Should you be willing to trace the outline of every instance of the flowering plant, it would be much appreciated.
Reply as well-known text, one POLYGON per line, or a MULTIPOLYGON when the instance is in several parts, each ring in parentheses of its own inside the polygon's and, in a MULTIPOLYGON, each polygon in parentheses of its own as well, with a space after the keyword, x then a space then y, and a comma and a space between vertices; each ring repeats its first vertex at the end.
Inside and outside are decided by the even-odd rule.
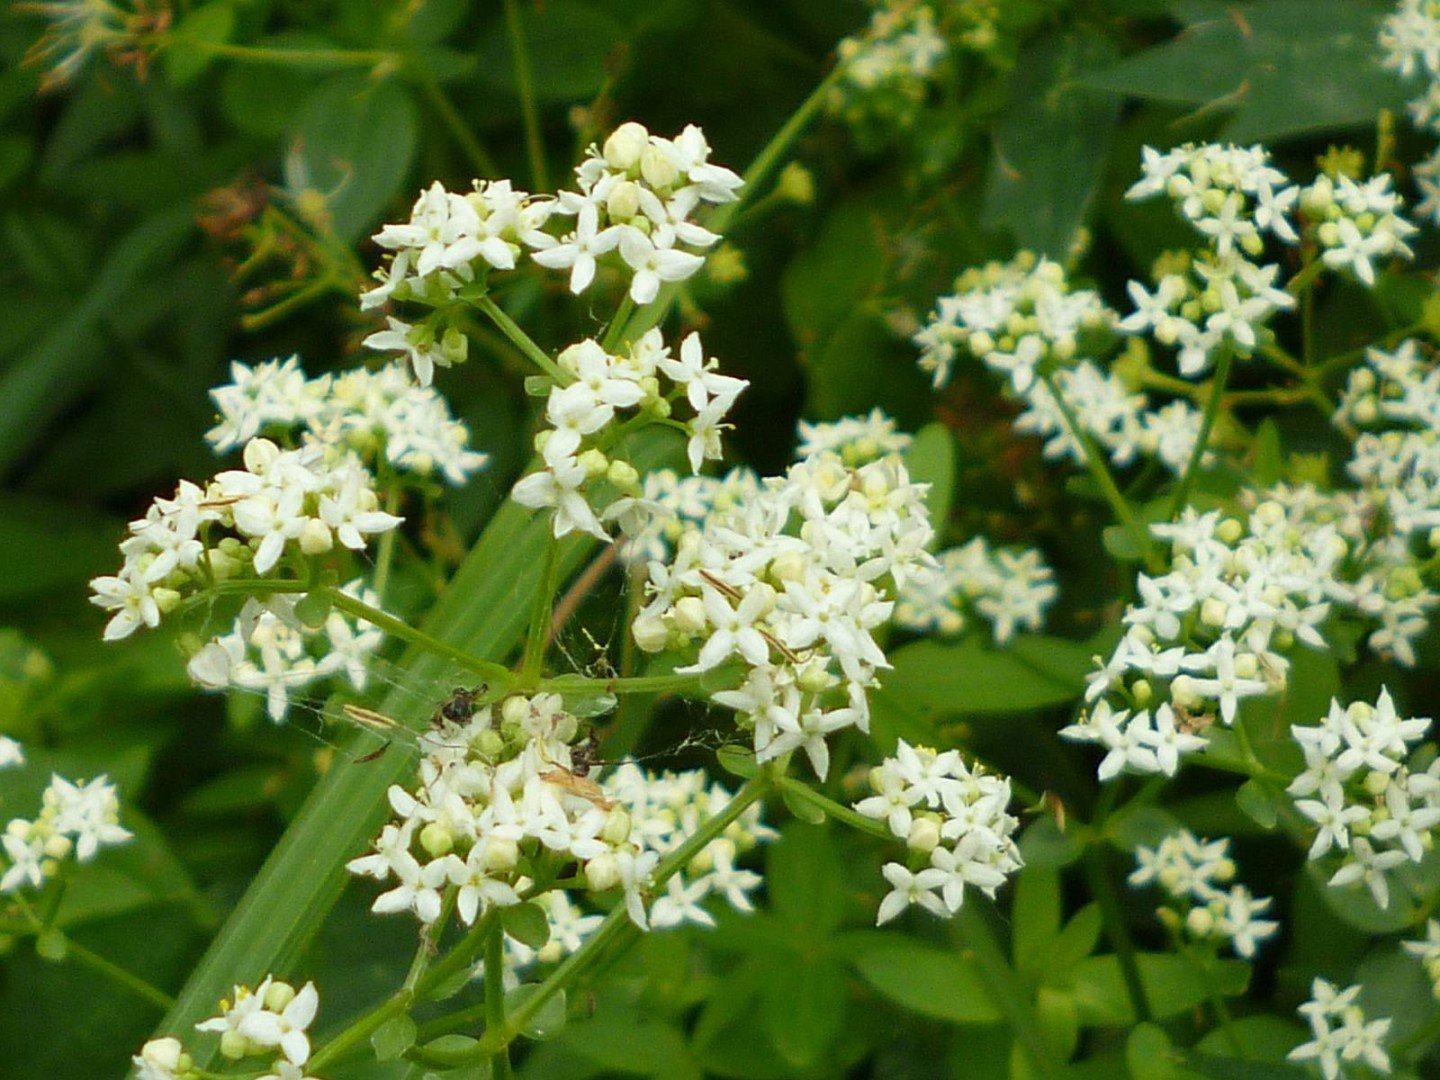
MULTIPOLYGON (((810 46, 738 6, 739 45, 825 70, 759 120, 715 112, 690 78, 663 111, 644 88, 671 32, 697 63, 705 26, 666 29, 599 4, 342 6, 331 43, 300 16, 211 0, 196 6, 34 3, 44 87, 76 95, 45 160, 77 155, 86 79, 133 78, 159 142, 189 138, 171 102, 213 79, 227 124, 252 141, 286 131, 281 185, 205 182, 203 266, 227 260, 247 337, 205 385, 172 390, 209 404, 168 456, 104 491, 130 518, 100 523, 105 565, 74 555, 90 587, 83 645, 36 612, 0 638, 0 936, 19 972, 85 966, 139 1011, 94 1057, 144 1080, 305 1080, 386 1074, 446 1077, 932 1075, 945 1054, 957 1076, 1423 1076, 1440 1054, 1440 758, 1426 700, 1440 592, 1440 311, 1433 284, 1440 17, 1436 3, 1254 0, 1220 16, 1199 4, 1163 16, 1094 14, 1086 4, 887 0, 810 46), (514 99, 454 104, 472 64, 514 99), (604 26, 624 35, 635 56, 595 50, 604 26)), ((105 327, 149 377, 169 300, 121 304, 108 267, 72 325, 105 327)), ((78 1047, 16 1049, 24 1068, 81 1076, 78 1047)), ((180 291, 145 251, 164 221, 114 258, 180 291)))

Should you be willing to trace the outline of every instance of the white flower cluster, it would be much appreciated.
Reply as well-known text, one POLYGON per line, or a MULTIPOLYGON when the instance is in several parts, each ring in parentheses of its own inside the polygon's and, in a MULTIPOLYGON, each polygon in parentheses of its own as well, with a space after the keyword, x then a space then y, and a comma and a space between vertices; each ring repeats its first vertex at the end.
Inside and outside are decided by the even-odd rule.
POLYGON ((905 842, 912 857, 907 865, 891 861, 881 870, 891 889, 879 906, 877 923, 886 923, 914 904, 942 917, 957 913, 963 904, 967 887, 978 890, 990 897, 1024 863, 1012 836, 1019 821, 1008 812, 1012 789, 1007 778, 987 773, 981 766, 967 767, 956 750, 938 752, 925 746, 913 747, 900 739, 895 754, 870 770, 869 783, 875 794, 855 804, 855 810, 866 817, 885 821, 894 835, 905 842))
POLYGON ((759 882, 734 866, 734 856, 771 833, 758 823, 758 806, 748 812, 669 883, 647 916, 645 902, 658 861, 728 802, 729 792, 708 785, 699 774, 655 777, 625 766, 603 785, 592 781, 572 753, 580 722, 564 710, 558 694, 508 697, 499 708, 485 707, 465 721, 443 718, 423 736, 419 786, 414 792, 393 785, 388 796, 397 819, 385 826, 370 853, 348 863, 350 871, 395 884, 375 900, 372 910, 382 913, 410 911, 424 924, 434 923, 443 908, 442 894, 453 892, 457 916, 468 926, 485 910, 520 903, 535 883, 553 880, 563 865, 576 860, 591 892, 601 894, 620 889, 632 920, 642 928, 710 921, 697 902, 713 889, 745 908, 745 894, 759 882))
POLYGON ((1188 143, 1165 152, 1147 146, 1142 149, 1142 178, 1126 192, 1126 199, 1139 200, 1163 193, 1174 202, 1180 214, 1200 232, 1222 258, 1238 249, 1253 258, 1263 252, 1265 231, 1288 244, 1300 239, 1288 219, 1301 195, 1284 173, 1271 165, 1269 152, 1262 146, 1239 147, 1232 144, 1188 143))
POLYGON ((299 429, 305 441, 350 448, 368 463, 381 455, 391 468, 426 478, 437 474, 457 486, 488 463, 488 455, 468 450, 469 430, 453 418, 445 400, 434 388, 418 386, 400 364, 388 364, 377 370, 355 369, 339 376, 325 375, 307 380, 297 356, 250 366, 237 362, 231 364, 231 382, 210 391, 219 412, 219 423, 205 436, 218 453, 230 452, 262 434, 273 438, 290 437, 299 429))
POLYGON ((1157 266, 1157 285, 1150 291, 1140 282, 1131 280, 1126 287, 1135 309, 1117 324, 1122 331, 1134 334, 1148 333, 1162 346, 1177 349, 1177 370, 1186 377, 1198 377, 1213 365, 1219 348, 1228 347, 1241 357, 1249 357, 1270 332, 1267 325, 1277 312, 1295 307, 1295 298, 1275 284, 1280 270, 1279 264, 1257 265, 1232 249, 1222 256, 1206 250, 1191 258, 1184 254, 1164 259, 1157 266))
POLYGON ((984 537, 976 537, 966 544, 938 554, 938 567, 920 570, 908 578, 899 590, 894 611, 895 625, 919 633, 959 634, 968 624, 971 612, 989 622, 995 642, 1004 645, 1021 629, 1037 631, 1043 627, 1045 611, 1058 595, 1053 572, 1038 550, 991 549, 984 537))
POLYGON ((1440 999, 1440 920, 1433 918, 1427 920, 1424 939, 1403 942, 1402 947, 1408 954, 1418 957, 1427 977, 1432 983, 1434 995, 1440 999))
POLYGON ((628 122, 615 129, 601 148, 592 147, 575 172, 579 192, 560 191, 555 213, 576 218, 575 230, 556 241, 547 236, 534 256, 535 262, 553 269, 570 269, 570 290, 578 295, 588 287, 595 275, 597 258, 615 250, 632 276, 629 295, 636 304, 647 304, 656 297, 661 283, 686 280, 703 266, 703 256, 686 248, 705 250, 720 237, 689 219, 700 203, 719 204, 735 201, 744 182, 732 170, 709 162, 711 149, 700 127, 689 125, 673 140, 652 134, 640 123, 628 122))
POLYGON ((1091 676, 1085 698, 1095 705, 1060 733, 1066 737, 1101 745, 1107 752, 1098 773, 1105 780, 1126 768, 1139 772, 1174 775, 1181 756, 1206 745, 1199 733, 1217 717, 1231 726, 1241 699, 1279 692, 1285 685, 1289 663, 1283 654, 1297 639, 1316 648, 1326 647, 1318 629, 1330 612, 1330 589, 1348 547, 1332 523, 1297 530, 1282 503, 1267 499, 1242 520, 1187 509, 1177 523, 1151 527, 1171 544, 1171 570, 1161 576, 1138 575, 1139 600, 1123 615, 1127 630, 1109 660, 1091 676))
POLYGON ((832 107, 839 107, 860 93, 869 94, 884 90, 903 98, 923 98, 926 85, 948 52, 949 44, 937 28, 934 11, 925 3, 902 2, 879 6, 862 34, 842 39, 836 48, 841 71, 841 81, 832 98, 832 107))
POLYGON ((1171 903, 1158 911, 1164 922, 1198 940, 1228 941, 1236 954, 1248 960, 1254 957, 1259 944, 1277 934, 1280 923, 1256 917, 1270 909, 1272 897, 1255 897, 1244 884, 1230 884, 1237 869, 1229 854, 1229 839, 1212 840, 1198 838, 1186 829, 1164 837, 1154 848, 1141 846, 1136 849, 1137 868, 1128 879, 1132 886, 1158 885, 1170 898, 1171 903))
POLYGON ((1341 864, 1328 881, 1333 888, 1363 882, 1379 906, 1388 907, 1389 893, 1386 872, 1409 861, 1419 863, 1434 844, 1434 830, 1440 823, 1440 764, 1422 772, 1411 772, 1406 765, 1412 746, 1421 740, 1430 727, 1429 718, 1399 718, 1388 690, 1383 690, 1374 706, 1359 701, 1343 707, 1336 700, 1318 726, 1293 726, 1290 732, 1304 753, 1305 767, 1287 789, 1300 813, 1318 828, 1309 851, 1310 860, 1323 860, 1333 849, 1341 855, 1341 864))
MULTIPOLYGON (((1419 77, 1421 81, 1419 91, 1409 104, 1410 117, 1418 129, 1434 135, 1440 135, 1440 11, 1431 0, 1401 0, 1397 10, 1383 21, 1379 38, 1384 54, 1384 65, 1407 80, 1419 77)), ((1424 197, 1415 207, 1415 213, 1440 225, 1440 146, 1413 167, 1412 174, 1416 185, 1424 197)))
POLYGON ((876 408, 865 416, 845 417, 834 421, 816 422, 799 421, 797 430, 798 442, 794 456, 798 461, 820 453, 836 453, 849 466, 859 465, 889 454, 904 453, 913 443, 913 437, 898 430, 894 420, 876 408))
POLYGON ((624 537, 619 554, 627 565, 643 569, 652 561, 667 561, 682 535, 692 526, 703 530, 705 521, 712 512, 727 513, 731 507, 756 495, 761 487, 761 481, 753 471, 743 467, 732 470, 723 477, 699 475, 681 475, 670 469, 652 470, 644 475, 640 502, 648 513, 644 525, 632 535, 624 537))
POLYGON ((1016 392, 1023 395, 1030 389, 1040 365, 1067 365, 1074 360, 1083 337, 1110 329, 1116 317, 1094 290, 1072 288, 1062 265, 1024 251, 1013 259, 963 271, 956 280, 952 295, 939 297, 935 311, 913 339, 921 351, 920 368, 931 373, 937 390, 949 381, 956 358, 964 353, 983 360, 987 366, 1007 376, 1016 392))
POLYGON ((54 774, 43 793, 40 813, 33 820, 17 817, 9 820, 0 836, 0 872, 0 894, 15 892, 24 887, 38 888, 57 873, 63 860, 72 855, 82 864, 91 861, 103 846, 117 845, 130 840, 133 834, 119 824, 119 803, 117 789, 104 775, 87 782, 73 782, 54 774))
POLYGON ((405 353, 422 386, 431 384, 434 368, 464 361, 468 348, 464 334, 448 321, 444 309, 455 300, 474 300, 484 295, 489 270, 511 270, 526 249, 542 267, 570 270, 570 290, 579 295, 594 281, 600 260, 612 255, 630 276, 629 297, 640 305, 654 300, 662 283, 686 280, 704 264, 702 252, 720 238, 691 219, 699 205, 733 202, 744 183, 732 170, 709 162, 711 149, 701 129, 691 124, 673 139, 654 135, 637 122, 618 127, 600 148, 593 147, 575 171, 577 190, 535 197, 514 189, 509 181, 475 181, 471 194, 450 193, 437 181, 417 198, 408 223, 385 225, 373 239, 390 254, 388 265, 375 273, 380 284, 360 297, 365 311, 389 302, 413 302, 436 310, 417 324, 387 316, 388 329, 367 337, 367 347, 405 353), (573 230, 559 237, 545 230, 546 223, 556 218, 575 218, 573 230))
POLYGON ((1360 183, 1343 174, 1335 177, 1322 173, 1301 194, 1301 206, 1309 223, 1306 234, 1313 233, 1320 246, 1324 263, 1333 269, 1347 270, 1368 287, 1375 284, 1375 262, 1395 257, 1413 258, 1414 253, 1405 241, 1419 230, 1401 215, 1403 198, 1391 189, 1391 176, 1386 172, 1360 183))
POLYGON ((1311 999, 1299 1007, 1298 1012, 1309 1024, 1313 1038, 1290 1051, 1288 1060, 1315 1063, 1326 1080, 1335 1080, 1356 1075, 1351 1070, 1357 1062, 1376 1073, 1389 1075, 1392 1065, 1383 1045, 1391 1025, 1390 1018, 1367 1020, 1365 1012, 1357 1002, 1362 987, 1354 984, 1342 991, 1325 979, 1317 977, 1312 982, 1311 999))
POLYGON ((1195 257, 1165 258, 1158 264, 1154 291, 1133 280, 1126 286, 1136 310, 1120 322, 1120 329, 1130 333, 1151 333, 1159 344, 1176 348, 1180 374, 1194 377, 1209 369, 1222 346, 1245 358, 1253 354, 1267 332, 1267 324, 1277 312, 1294 307, 1295 299, 1276 285, 1280 266, 1252 262, 1264 251, 1266 232, 1287 244, 1300 240, 1289 218, 1303 194, 1272 164, 1264 147, 1188 143, 1164 153, 1147 146, 1142 151, 1142 178, 1127 191, 1126 198, 1138 201, 1163 193, 1173 201, 1178 213, 1201 233, 1210 248, 1195 257))
POLYGON ((142 625, 153 628, 183 600, 185 591, 245 574, 265 575, 288 557, 302 558, 326 554, 338 544, 352 550, 364 549, 368 537, 396 528, 402 519, 380 509, 370 474, 352 452, 320 444, 285 451, 267 439, 255 438, 244 446, 243 469, 222 471, 204 487, 182 480, 173 499, 156 499, 145 518, 130 523, 130 535, 120 546, 125 562, 117 575, 93 579, 91 603, 115 613, 104 630, 105 641, 127 637, 142 625))
MULTIPOLYGON (((219 1052, 228 1060, 270 1056, 279 1050, 280 1056, 258 1080, 307 1080, 304 1067, 311 1056, 311 1042, 308 1030, 318 1011, 319 995, 312 981, 298 990, 291 984, 268 976, 252 990, 245 986, 234 986, 233 998, 220 1001, 218 1015, 197 1024, 195 1030, 220 1034, 219 1052)), ((143 1080, 176 1080, 191 1073, 190 1057, 179 1040, 171 1037, 149 1041, 133 1060, 143 1080)))
MULTIPOLYGON (((357 619, 332 608, 318 627, 307 626, 296 614, 297 595, 281 594, 262 600, 248 598, 229 632, 215 637, 192 656, 186 669, 195 685, 211 690, 235 689, 265 697, 270 718, 278 724, 286 717, 292 695, 322 680, 342 674, 354 690, 363 691, 369 680, 369 663, 384 641, 384 633, 362 619, 357 619)), ((344 592, 375 608, 380 598, 356 581, 343 587, 344 592)))
POLYGON ((819 776, 828 769, 827 733, 851 726, 868 730, 869 708, 866 692, 879 668, 889 666, 873 633, 891 617, 894 591, 917 569, 934 563, 926 548, 933 534, 924 502, 925 486, 911 482, 899 454, 890 453, 859 465, 848 465, 840 453, 823 450, 792 466, 784 476, 766 479, 752 497, 712 509, 702 527, 686 524, 669 563, 650 562, 647 588, 650 598, 633 623, 634 640, 647 653, 673 649, 697 658, 679 671, 705 672, 738 657, 747 673, 742 687, 712 695, 715 702, 737 710, 743 725, 753 728, 756 756, 761 762, 803 748, 819 776))
POLYGON ((1202 414, 1186 401, 1177 400, 1153 410, 1148 396, 1090 360, 1078 359, 1082 347, 1106 345, 1115 326, 1132 331, 1140 327, 1135 314, 1121 322, 1093 290, 1073 288, 1059 264, 1024 251, 1010 261, 967 270, 957 278, 954 294, 938 298, 936 310, 913 339, 921 349, 920 367, 933 373, 937 388, 949 381, 956 358, 970 354, 1008 378, 1011 388, 1027 405, 1014 427, 1044 440, 1044 456, 1083 463, 1086 455, 1065 410, 1118 467, 1129 466, 1141 455, 1155 456, 1176 474, 1185 470, 1201 428, 1202 414), (1048 384, 1037 377, 1048 371, 1065 401, 1057 401, 1048 384))
POLYGON ((687 454, 693 471, 698 472, 705 461, 720 459, 722 423, 747 382, 718 372, 716 359, 706 359, 698 334, 691 333, 680 344, 678 356, 672 356, 658 330, 650 330, 624 355, 610 355, 599 343, 588 339, 561 351, 556 362, 568 382, 550 388, 546 409, 547 428, 536 436, 536 446, 544 460, 544 468, 520 480, 511 491, 516 502, 528 507, 554 509, 553 531, 556 538, 578 530, 608 541, 605 523, 618 521, 624 532, 639 532, 649 520, 649 511, 642 499, 639 472, 627 460, 609 455, 616 450, 616 429, 621 422, 636 419, 670 420, 676 404, 683 400, 694 414, 683 426, 688 436, 687 454), (591 500, 607 496, 595 486, 603 478, 617 495, 597 514, 591 500), (634 417, 624 416, 620 410, 636 410, 634 417))
POLYGON ((18 741, 6 736, 0 736, 0 769, 24 766, 25 758, 22 745, 18 741))

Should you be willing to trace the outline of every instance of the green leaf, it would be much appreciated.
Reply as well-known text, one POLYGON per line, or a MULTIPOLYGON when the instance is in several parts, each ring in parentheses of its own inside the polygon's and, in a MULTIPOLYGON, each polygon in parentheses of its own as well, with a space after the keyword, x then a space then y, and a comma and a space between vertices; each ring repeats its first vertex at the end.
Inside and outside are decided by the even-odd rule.
POLYGON ((377 1060, 382 1062, 395 1060, 399 1058, 414 1045, 417 1035, 417 1024, 407 1015, 400 1015, 393 1018, 380 1026, 371 1036, 370 1041, 377 1060))
POLYGON ((1209 1053, 1189 1051, 1182 1054, 1183 1064, 1187 1070, 1209 1080, 1306 1080, 1313 1075, 1309 1070, 1288 1062, 1244 1061, 1209 1053))
MULTIPOLYGON (((1218 960, 1208 965, 1208 972, 1203 974, 1189 957, 1167 953, 1139 953, 1136 958, 1147 1000, 1156 1019, 1161 1020, 1184 1013, 1208 999, 1207 981, 1223 997, 1245 992, 1250 973, 1248 965, 1239 960, 1218 960)), ((1082 959, 1074 969, 1074 989, 1082 1023, 1088 1026, 1121 1026, 1133 1023, 1135 1019, 1118 959, 1114 954, 1082 959)))
POLYGON ((1200 106, 1233 114, 1222 132, 1225 139, 1248 143, 1369 124, 1381 108, 1399 109, 1408 95, 1403 82, 1381 68, 1376 40, 1379 19, 1395 6, 1381 0, 1263 0, 1245 5, 1176 4, 1187 24, 1175 39, 1142 52, 1085 81, 1088 86, 1134 96, 1200 106))
POLYGON ((1238 788, 1235 795, 1236 803, 1243 812, 1258 824, 1268 830, 1275 826, 1281 801, 1280 794, 1257 779, 1249 779, 1238 788))
MULTIPOLYGON (((220 81, 220 102, 226 118, 244 133, 269 140, 277 139, 287 130, 310 91, 324 75, 324 71, 313 67, 260 64, 234 63, 226 66, 220 81)), ((338 43, 318 34, 290 31, 260 39, 257 44, 263 47, 300 50, 335 49, 338 43)))
POLYGON ((1125 1057, 1131 1080, 1173 1080, 1176 1075, 1172 1044, 1164 1030, 1154 1023, 1143 1023, 1132 1029, 1126 1041, 1125 1057))
POLYGON ((1084 847, 1069 834, 1062 833, 1053 817, 1047 815, 1037 819, 1026 828, 1019 841, 1019 846, 1027 867, 1048 867, 1057 868, 1072 864, 1084 854, 1084 847))
POLYGON ((887 195, 858 195, 842 201, 829 212, 813 240, 795 256, 785 270, 781 283, 781 298, 786 319, 796 343, 807 349, 835 333, 867 298, 873 295, 883 282, 885 262, 883 201, 887 195))
MULTIPOLYGON (((566 992, 562 989, 545 1000, 539 1009, 526 1023, 522 1029, 522 1034, 531 1040, 542 1041, 555 1037, 566 1026, 568 1015, 566 992)), ((507 1011, 518 1006, 539 990, 539 983, 521 985, 506 995, 507 1011)))
POLYGON ((506 934, 512 938, 533 949, 538 949, 545 945, 550 936, 550 924, 545 912, 538 904, 532 902, 501 908, 501 922, 506 934))
POLYGON ((1060 931, 1061 905, 1059 874, 1055 870, 1042 867, 1027 868, 1017 879, 1012 917, 1012 938, 1015 966, 1023 974, 1035 979, 1048 964, 1048 955, 1060 931))
POLYGON ((1004 650, 991 649, 972 639, 954 643, 924 640, 905 645, 892 654, 893 669, 883 681, 943 715, 1020 712, 1064 705, 1074 700, 1083 692, 1085 675, 1092 667, 1091 650, 1082 644, 1052 637, 1034 635, 1015 638, 1004 650))
POLYGON ((787 785, 781 788, 782 801, 791 814, 802 822, 815 826, 822 825, 827 818, 824 810, 796 793, 793 786, 787 785))
POLYGON ((770 1039, 782 1058, 795 1069, 812 1069, 839 1034, 844 1021, 846 998, 844 965, 833 959, 809 960, 786 956, 774 956, 760 994, 762 1016, 770 1039))
MULTIPOLYGON (((1284 1063, 1289 1050, 1306 1040, 1307 1034, 1304 1026, 1292 1020, 1272 1015, 1258 1014, 1233 1019, 1227 1028, 1216 1028, 1196 1043, 1193 1049, 1207 1055, 1224 1056, 1233 1055, 1232 1037, 1238 1041, 1248 1059, 1261 1062, 1284 1063)), ((1198 1069, 1205 1075, 1204 1069, 1198 1069)))
POLYGON ((0 379, 0 471, 9 468, 37 437, 47 430, 50 421, 85 393, 104 370, 94 359, 104 349, 96 327, 137 280, 173 259, 177 248, 194 230, 192 206, 187 202, 150 217, 113 246, 78 303, 27 351, 9 363, 0 379))
POLYGON ((912 444, 905 455, 907 469, 913 481, 930 484, 926 499, 931 524, 936 533, 937 540, 942 540, 953 500, 956 475, 956 450, 954 437, 944 425, 937 422, 929 424, 916 433, 912 444))
POLYGON ((407 89, 395 80, 376 82, 362 75, 348 73, 333 76, 309 94, 296 117, 294 135, 298 142, 297 165, 305 188, 327 194, 326 204, 337 236, 351 241, 367 230, 403 193, 418 146, 418 113, 407 89))
POLYGON ((1083 76, 1114 58, 1114 47, 1108 39, 1094 34, 1070 32, 1051 36, 1027 47, 1019 56, 1009 103, 994 133, 995 149, 987 181, 982 217, 985 225, 1009 230, 1019 247, 1042 252, 1062 262, 1067 262, 1097 185, 1118 115, 1117 101, 1084 86, 1083 76))
POLYGON ((215 53, 202 44, 221 44, 229 41, 234 29, 236 15, 227 0, 221 0, 191 9, 176 25, 162 55, 162 62, 172 85, 180 87, 196 79, 215 60, 215 53))
POLYGON ((717 750, 716 756, 719 763, 727 772, 743 779, 748 779, 758 774, 759 768, 755 760, 754 751, 750 747, 737 743, 730 743, 722 746, 717 750))
POLYGON ((771 908, 775 916, 809 936, 821 938, 839 926, 843 917, 846 892, 841 859, 831 829, 800 823, 790 823, 783 829, 781 838, 768 849, 766 880, 771 908))
POLYGON ((1103 923, 1102 913, 1098 904, 1092 903, 1084 906, 1068 921, 1056 940, 1048 958, 1046 973, 1061 979, 1076 965, 1092 953, 1099 941, 1103 923))
MULTIPOLYGON (((624 30, 610 14, 580 0, 548 0, 544 5, 519 4, 525 46, 531 63, 533 92, 540 101, 572 101, 593 96, 605 82, 607 57, 621 42, 624 30)), ((477 75, 490 86, 518 94, 514 55, 504 17, 495 17, 476 45, 477 75)))
POLYGON ((953 1023, 995 1023, 1001 1018, 987 990, 979 967, 962 955, 941 950, 904 936, 883 934, 852 958, 853 967, 877 992, 912 1012, 953 1023))

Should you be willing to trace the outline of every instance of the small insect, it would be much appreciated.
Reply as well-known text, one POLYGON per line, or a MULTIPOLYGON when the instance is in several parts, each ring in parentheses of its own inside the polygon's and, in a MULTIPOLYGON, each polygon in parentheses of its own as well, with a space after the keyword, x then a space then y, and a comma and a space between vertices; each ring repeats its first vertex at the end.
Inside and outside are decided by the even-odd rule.
POLYGON ((572 794, 587 800, 599 808, 607 811, 613 809, 615 804, 606 798, 603 789, 595 782, 570 770, 557 765, 538 776, 543 781, 561 787, 572 794))
POLYGON ((481 684, 476 687, 468 690, 462 687, 454 688, 450 697, 438 707, 432 720, 434 726, 439 727, 447 723, 459 725, 469 722, 474 716, 477 710, 477 702, 489 689, 488 684, 481 684))
POLYGON ((606 764, 600 759, 600 740, 597 732, 592 729, 583 740, 571 747, 571 767, 569 771, 577 778, 585 778, 594 766, 606 764))

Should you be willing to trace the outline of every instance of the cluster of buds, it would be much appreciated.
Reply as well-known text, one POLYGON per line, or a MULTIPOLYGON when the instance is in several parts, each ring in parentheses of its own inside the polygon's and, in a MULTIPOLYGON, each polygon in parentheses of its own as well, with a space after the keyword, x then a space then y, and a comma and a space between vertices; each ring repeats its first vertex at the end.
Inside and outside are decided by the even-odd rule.
POLYGON ((1300 204, 1309 223, 1307 230, 1318 243, 1324 263, 1331 268, 1347 270, 1368 287, 1375 284, 1375 262, 1396 257, 1413 258, 1414 252, 1405 241, 1419 230, 1401 215, 1404 199, 1391 189, 1391 176, 1386 172, 1360 183, 1345 174, 1322 174, 1301 193, 1300 204))
POLYGON ((1043 627, 1045 611, 1058 595, 1053 572, 1038 550, 991 549, 984 537, 976 537, 965 545, 939 553, 937 567, 913 575, 899 592, 894 613, 895 625, 920 633, 932 632, 949 636, 961 633, 976 614, 990 624, 994 640, 1003 646, 1020 628, 1037 631, 1043 627))

